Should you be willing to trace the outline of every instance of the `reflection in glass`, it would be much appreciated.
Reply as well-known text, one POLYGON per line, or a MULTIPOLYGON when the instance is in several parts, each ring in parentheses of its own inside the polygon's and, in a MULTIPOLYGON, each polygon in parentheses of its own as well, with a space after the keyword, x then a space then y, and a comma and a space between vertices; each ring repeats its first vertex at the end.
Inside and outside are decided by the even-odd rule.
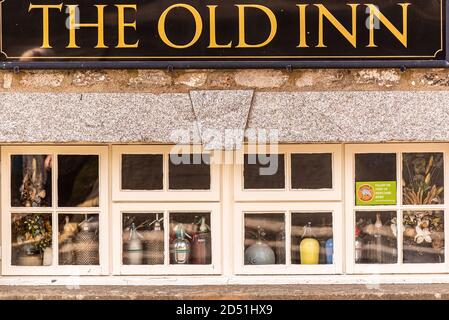
POLYGON ((169 169, 169 190, 209 190, 211 182, 210 163, 210 154, 186 154, 182 155, 170 154, 169 169))
POLYGON ((52 206, 52 187, 51 180, 52 159, 52 155, 11 155, 11 206, 16 207, 47 207, 52 206))
POLYGON ((319 189, 332 188, 332 153, 325 153, 319 154, 291 154, 291 173, 292 189, 319 189))
POLYGON ((155 154, 122 154, 122 170, 121 172, 122 190, 163 190, 163 155, 155 154))
POLYGON ((99 157, 96 155, 58 155, 58 207, 99 207, 99 157))
POLYGON ((276 154, 265 155, 261 154, 244 154, 244 189, 285 189, 285 179, 284 156, 283 154, 276 155, 276 154))
POLYGON ((52 264, 52 217, 50 213, 26 214, 13 213, 11 216, 11 251, 12 255, 11 260, 11 265, 24 266, 47 266, 52 264))
POLYGON ((170 264, 199 264, 203 265, 207 264, 211 264, 212 259, 211 244, 212 244, 210 223, 210 213, 204 212, 193 213, 170 213, 170 264))
POLYGON ((123 230, 122 234, 123 240, 123 259, 122 263, 125 265, 160 265, 164 264, 164 236, 163 213, 127 213, 123 215, 123 230))
POLYGON ((443 153, 403 153, 403 168, 402 172, 403 180, 403 204, 408 205, 417 205, 444 204, 444 178, 443 153))
POLYGON ((392 211, 378 211, 380 212, 370 211, 366 212, 362 211, 356 211, 355 241, 355 263, 368 264, 382 264, 397 263, 397 221, 396 212, 392 211))
POLYGON ((59 254, 59 265, 99 265, 99 223, 97 214, 58 214, 58 232, 59 254))
POLYGON ((332 213, 292 213, 291 219, 292 223, 291 232, 291 260, 292 264, 333 264, 333 240, 332 217, 332 213))
POLYGON ((444 254, 444 211, 405 211, 403 214, 403 225, 404 229, 403 234, 403 263, 444 263, 445 259, 444 254))
POLYGON ((285 241, 285 217, 283 213, 272 213, 268 214, 245 214, 245 224, 244 261, 245 265, 283 264, 285 264, 286 259, 285 254, 285 250, 286 246, 285 241))

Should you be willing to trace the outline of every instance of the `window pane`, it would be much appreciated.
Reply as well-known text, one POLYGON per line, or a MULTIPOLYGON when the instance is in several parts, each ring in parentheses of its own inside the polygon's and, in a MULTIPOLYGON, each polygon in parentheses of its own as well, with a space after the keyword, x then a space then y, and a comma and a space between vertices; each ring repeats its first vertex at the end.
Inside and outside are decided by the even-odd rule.
POLYGON ((16 207, 47 207, 52 206, 52 155, 13 155, 11 158, 11 206, 16 207))
POLYGON ((210 213, 170 213, 170 264, 211 264, 212 259, 211 243, 210 213))
POLYGON ((292 220, 291 251, 291 259, 292 264, 333 264, 333 240, 332 217, 332 213, 292 213, 291 222, 292 220))
POLYGON ((251 265, 285 264, 286 260, 285 253, 286 244, 285 243, 285 217, 283 213, 276 213, 272 214, 245 214, 245 222, 244 265, 251 265))
POLYGON ((284 154, 274 155, 268 155, 244 154, 244 189, 285 189, 284 154))
POLYGON ((58 155, 58 207, 99 207, 99 157, 96 155, 58 155))
POLYGON ((59 237, 58 241, 59 245, 59 265, 99 265, 99 222, 97 214, 58 214, 58 231, 59 237))
POLYGON ((176 155, 171 154, 169 164, 169 189, 174 190, 209 190, 211 182, 210 169, 210 156, 206 154, 176 155))
POLYGON ((444 176, 443 153, 403 153, 403 168, 402 172, 403 180, 403 204, 408 205, 417 205, 444 204, 444 176))
POLYGON ((366 154, 355 154, 355 189, 356 205, 395 205, 397 201, 397 191, 396 182, 397 178, 396 171, 396 154, 392 153, 387 154, 383 153, 370 153, 366 154))
POLYGON ((163 213, 139 213, 127 214, 129 213, 123 215, 123 231, 122 235, 123 239, 123 259, 122 263, 125 265, 164 265, 164 236, 163 213))
POLYGON ((397 263, 397 222, 396 212, 392 211, 378 212, 371 211, 369 212, 358 211, 356 214, 355 241, 355 263, 370 264, 380 264, 397 263))
POLYGON ((403 214, 403 224, 404 228, 403 237, 403 259, 404 263, 444 263, 444 211, 405 211, 403 214))
POLYGON ((52 265, 52 218, 51 213, 25 214, 13 213, 11 216, 11 241, 12 251, 11 264, 18 266, 47 266, 52 265))
POLYGON ((122 157, 122 190, 163 190, 163 155, 150 155, 124 154, 122 157))
POLYGON ((332 154, 329 153, 325 154, 291 154, 291 173, 292 189, 317 189, 332 188, 332 154))

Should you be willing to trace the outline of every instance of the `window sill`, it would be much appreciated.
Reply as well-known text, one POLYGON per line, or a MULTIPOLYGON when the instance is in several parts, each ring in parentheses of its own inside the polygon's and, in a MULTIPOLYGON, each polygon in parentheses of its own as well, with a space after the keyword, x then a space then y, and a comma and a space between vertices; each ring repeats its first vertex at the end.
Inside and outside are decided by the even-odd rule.
POLYGON ((67 299, 86 300, 157 300, 174 299, 179 300, 186 299, 209 300, 221 299, 232 300, 252 299, 256 300, 263 299, 282 299, 315 300, 321 299, 346 300, 371 299, 376 300, 405 299, 449 299, 449 284, 388 284, 376 286, 357 285, 353 284, 347 285, 337 285, 266 285, 262 286, 248 285, 179 286, 83 286, 76 288, 72 288, 65 286, 0 286, 0 300, 34 300, 38 299, 53 300, 67 299))

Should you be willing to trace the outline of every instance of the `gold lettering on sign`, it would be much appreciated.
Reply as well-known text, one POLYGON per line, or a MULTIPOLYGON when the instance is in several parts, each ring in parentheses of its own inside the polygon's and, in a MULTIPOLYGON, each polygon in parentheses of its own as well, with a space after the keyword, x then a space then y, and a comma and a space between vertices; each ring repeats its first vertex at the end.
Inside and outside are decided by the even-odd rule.
POLYGON ((382 24, 400 41, 403 46, 407 48, 407 29, 408 27, 407 22, 407 18, 408 8, 410 5, 410 3, 398 3, 398 5, 402 7, 402 33, 384 16, 374 4, 365 4, 369 9, 369 45, 366 47, 376 47, 374 40, 374 17, 377 17, 382 24))
POLYGON ((210 30, 210 42, 208 48, 231 48, 232 46, 232 42, 231 40, 228 44, 224 45, 217 44, 216 35, 216 11, 217 5, 208 5, 209 10, 210 30))
POLYGON ((58 5, 35 5, 31 3, 30 4, 28 11, 29 12, 34 9, 42 9, 43 24, 43 34, 42 39, 43 39, 41 48, 45 49, 49 49, 53 47, 50 45, 49 24, 49 13, 50 9, 57 9, 61 12, 63 4, 62 3, 58 5))
POLYGON ((258 48, 263 47, 270 43, 273 39, 276 34, 277 30, 277 21, 275 16, 273 12, 268 8, 264 6, 255 4, 249 4, 245 5, 235 5, 238 7, 239 29, 239 42, 236 48, 258 48), (269 20, 270 24, 270 33, 268 37, 264 42, 257 44, 249 44, 246 42, 245 25, 245 8, 251 8, 260 10, 265 13, 269 20))
POLYGON ((159 35, 164 43, 172 48, 181 49, 187 48, 193 45, 197 42, 200 37, 202 33, 203 25, 201 17, 198 11, 193 7, 187 4, 179 3, 170 6, 163 12, 159 19, 158 24, 158 29, 159 35), (169 12, 176 8, 183 8, 189 11, 192 15, 194 19, 195 23, 195 33, 191 41, 184 45, 178 45, 169 40, 166 34, 165 28, 165 24, 166 18, 169 12))
POLYGON ((314 4, 319 9, 318 36, 318 45, 315 47, 327 47, 324 44, 323 18, 325 17, 351 44, 355 49, 357 46, 356 32, 357 28, 357 6, 360 4, 346 4, 351 7, 352 11, 352 31, 350 32, 342 25, 328 9, 321 4, 314 4))
POLYGON ((306 10, 307 4, 300 4, 302 5, 297 5, 297 6, 299 10, 299 20, 300 24, 299 28, 300 34, 300 38, 299 45, 296 47, 302 48, 306 48, 308 47, 306 37, 306 10))
POLYGON ((132 28, 136 31, 136 19, 132 22, 125 23, 125 9, 132 9, 137 12, 137 5, 135 4, 124 4, 120 5, 114 5, 117 7, 118 11, 118 44, 115 48, 138 48, 139 44, 139 39, 136 43, 132 44, 126 44, 125 39, 125 28, 132 28))
POLYGON ((104 8, 108 5, 96 5, 98 14, 98 23, 76 23, 76 9, 79 5, 67 5, 69 12, 69 45, 65 48, 80 48, 76 43, 76 30, 80 28, 85 27, 97 28, 98 34, 98 39, 97 44, 94 48, 108 48, 104 42, 104 8))

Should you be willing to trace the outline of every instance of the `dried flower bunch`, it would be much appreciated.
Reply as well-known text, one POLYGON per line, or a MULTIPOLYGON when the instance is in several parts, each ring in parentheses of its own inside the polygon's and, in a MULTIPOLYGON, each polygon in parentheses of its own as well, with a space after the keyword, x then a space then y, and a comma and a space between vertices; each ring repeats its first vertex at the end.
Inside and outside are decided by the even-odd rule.
POLYGON ((408 154, 404 154, 403 163, 403 204, 408 205, 437 204, 443 203, 443 192, 444 188, 441 181, 443 176, 443 155, 440 153, 410 153, 408 154))
POLYGON ((404 237, 411 239, 417 244, 427 243, 431 243, 440 237, 438 236, 444 232, 443 219, 441 212, 428 211, 416 211, 410 212, 404 212, 403 223, 405 228, 404 233, 404 237))
POLYGON ((36 214, 30 214, 21 216, 13 221, 13 225, 17 236, 17 240, 19 244, 24 243, 29 243, 33 245, 38 252, 43 252, 45 248, 50 247, 52 243, 52 227, 49 219, 42 215, 36 214))

